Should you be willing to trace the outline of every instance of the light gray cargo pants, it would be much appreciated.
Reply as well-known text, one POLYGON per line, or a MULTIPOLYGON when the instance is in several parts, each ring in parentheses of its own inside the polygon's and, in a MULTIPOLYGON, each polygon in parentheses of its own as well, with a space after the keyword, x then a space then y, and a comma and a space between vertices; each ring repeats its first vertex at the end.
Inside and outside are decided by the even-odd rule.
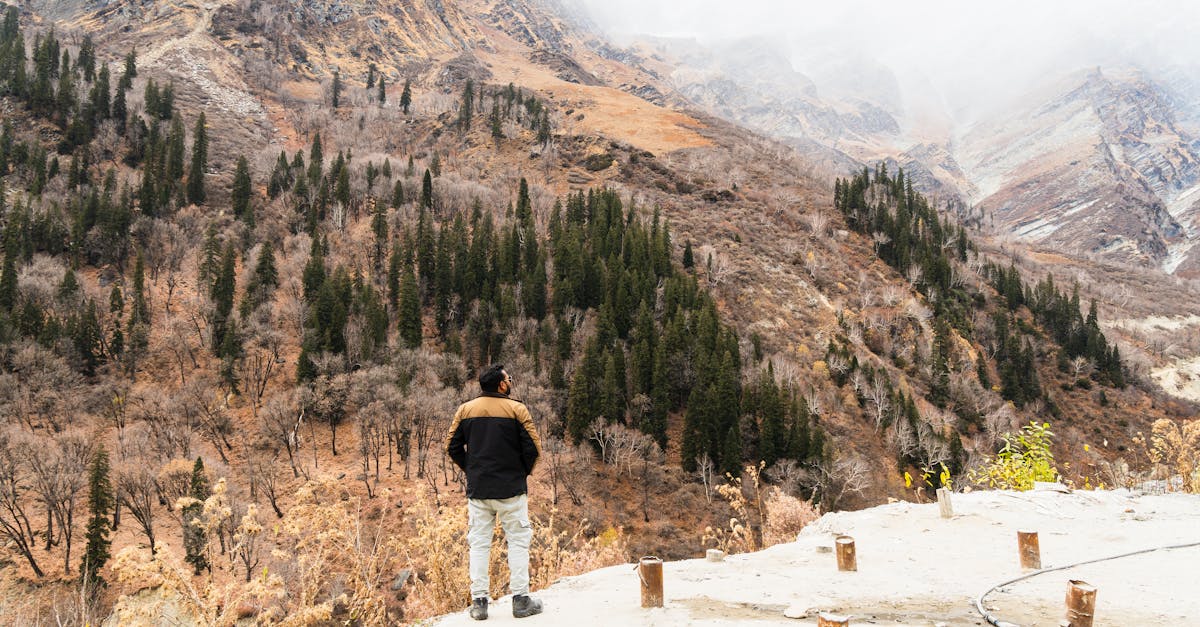
POLYGON ((495 521, 499 519, 507 542, 510 577, 510 591, 513 596, 528 594, 529 586, 529 550, 532 534, 528 513, 527 495, 523 494, 505 499, 468 499, 469 527, 468 531, 469 557, 469 569, 471 581, 471 595, 473 599, 488 596, 490 550, 494 531, 495 521))

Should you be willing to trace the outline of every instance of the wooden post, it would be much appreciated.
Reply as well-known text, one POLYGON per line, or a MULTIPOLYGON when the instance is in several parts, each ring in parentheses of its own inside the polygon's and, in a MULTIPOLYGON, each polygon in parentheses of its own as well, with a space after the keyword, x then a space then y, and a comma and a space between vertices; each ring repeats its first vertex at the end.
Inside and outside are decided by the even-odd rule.
POLYGON ((853 537, 843 535, 837 537, 835 541, 837 549, 837 557, 838 567, 840 571, 857 571, 855 546, 853 537))
POLYGON ((1064 624, 1067 627, 1092 627, 1094 617, 1097 588, 1079 580, 1070 580, 1066 597, 1067 612, 1064 624))
POLYGON ((1039 540, 1037 531, 1018 530, 1018 544, 1021 568, 1036 570, 1041 569, 1039 540))
POLYGON ((818 620, 817 627, 848 627, 850 624, 850 616, 843 616, 822 612, 818 614, 818 620))
POLYGON ((939 488, 936 492, 941 517, 949 519, 953 517, 953 511, 951 503, 951 492, 946 488, 939 488))
POLYGON ((641 584, 641 608, 663 607, 663 563, 660 558, 652 556, 641 557, 638 567, 638 572, 641 584))

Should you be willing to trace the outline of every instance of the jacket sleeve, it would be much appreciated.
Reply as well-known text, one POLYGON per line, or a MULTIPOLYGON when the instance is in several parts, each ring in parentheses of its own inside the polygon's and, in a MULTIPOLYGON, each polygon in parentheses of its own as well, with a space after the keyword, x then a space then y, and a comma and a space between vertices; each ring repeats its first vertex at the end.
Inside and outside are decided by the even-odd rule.
POLYGON ((521 459, 525 469, 526 475, 532 474, 541 452, 540 440, 531 416, 526 405, 520 404, 517 413, 517 418, 522 427, 521 432, 521 459))
POLYGON ((465 471, 467 459, 466 444, 466 439, 464 431, 462 427, 462 417, 463 411, 461 405, 456 412, 450 428, 446 438, 446 451, 448 455, 456 465, 465 471))

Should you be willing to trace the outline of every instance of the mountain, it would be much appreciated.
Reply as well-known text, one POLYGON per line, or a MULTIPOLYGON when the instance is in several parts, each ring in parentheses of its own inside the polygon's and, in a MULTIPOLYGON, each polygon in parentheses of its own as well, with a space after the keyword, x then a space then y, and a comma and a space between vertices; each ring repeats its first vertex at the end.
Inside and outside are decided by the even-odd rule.
POLYGON ((872 67, 873 72, 829 73, 842 78, 828 81, 830 95, 819 91, 813 79, 795 70, 783 44, 768 38, 751 38, 705 44, 686 40, 665 38, 640 39, 637 47, 666 60, 674 69, 664 78, 695 106, 796 146, 807 160, 828 163, 830 172, 846 172, 851 164, 877 158, 881 147, 900 141, 901 126, 896 117, 899 97, 894 77, 885 68, 872 67), (871 90, 859 90, 865 83, 873 86, 871 90), (846 76, 858 76, 858 81, 847 80, 846 76))
POLYGON ((1196 233, 1194 201, 1200 174, 1197 152, 1200 140, 1177 121, 1177 108, 1163 87, 1142 73, 1095 69, 1068 82, 1069 87, 1044 100, 1030 99, 1035 105, 971 127, 956 141, 954 153, 965 175, 976 187, 971 200, 988 214, 995 227, 1022 240, 1072 253, 1155 266, 1186 276, 1198 269, 1189 254, 1196 233))
MULTIPOLYGON (((708 112, 693 100, 717 88, 742 112, 785 66, 772 49, 745 48, 736 67, 767 66, 730 86, 706 74, 684 82, 668 54, 613 45, 556 4, 529 0, 414 1, 100 2, 77 0, 8 6, 0 32, 0 180, 4 185, 0 245, 0 470, 6 581, 76 600, 84 471, 106 445, 123 523, 112 533, 114 561, 100 570, 113 592, 77 622, 97 624, 115 596, 154 586, 178 593, 217 623, 233 614, 270 620, 308 611, 326 621, 388 622, 449 612, 466 596, 461 556, 462 476, 438 449, 456 404, 476 393, 474 374, 488 363, 508 363, 544 437, 546 458, 531 475, 538 548, 537 585, 636 553, 686 557, 706 527, 725 530, 737 506, 713 501, 718 484, 758 478, 832 510, 913 495, 904 473, 938 484, 959 479, 1029 419, 1055 422, 1055 452, 1082 486, 1125 452, 1154 419, 1185 415, 1190 407, 1158 396, 1135 367, 1142 347, 1104 336, 1109 309, 1086 310, 1092 295, 975 236, 913 186, 923 180, 949 186, 963 172, 939 143, 910 143, 897 161, 864 164, 826 141, 864 150, 901 128, 885 83, 875 103, 826 104, 803 75, 787 74, 786 116, 763 112, 762 123, 820 135, 783 142, 708 112)), ((18 623, 46 622, 52 603, 0 609, 18 623)), ((106 528, 116 513, 99 498, 88 522, 106 528)), ((725 69, 701 49, 693 67, 725 69)), ((761 521, 728 533, 761 534, 761 521)))
POLYGON ((861 58, 848 58, 840 62, 806 60, 809 66, 821 69, 816 77, 797 72, 784 44, 762 39, 710 43, 658 38, 641 43, 676 66, 668 77, 679 92, 704 109, 794 145, 807 160, 839 173, 879 159, 906 170, 921 191, 960 206, 966 215, 988 214, 981 225, 1020 241, 1077 255, 1158 268, 1169 274, 1191 276, 1200 270, 1200 261, 1190 253, 1200 235, 1197 157, 1200 145, 1195 82, 1183 68, 1155 71, 1099 68, 1058 79, 1028 93, 1012 95, 1010 105, 991 108, 973 123, 954 122, 940 108, 934 87, 926 82, 901 88, 895 73, 861 58))

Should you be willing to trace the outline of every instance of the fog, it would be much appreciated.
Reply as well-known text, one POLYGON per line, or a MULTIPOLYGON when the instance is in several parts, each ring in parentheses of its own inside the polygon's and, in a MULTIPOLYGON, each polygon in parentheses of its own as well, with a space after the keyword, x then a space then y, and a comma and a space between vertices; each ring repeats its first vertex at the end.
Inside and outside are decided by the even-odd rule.
POLYGON ((619 40, 638 35, 687 38, 709 43, 752 37, 768 37, 783 44, 795 69, 812 77, 821 91, 836 90, 858 68, 884 65, 896 75, 907 102, 940 103, 945 112, 962 121, 978 111, 1035 88, 1039 82, 1057 79, 1083 68, 1129 66, 1161 69, 1173 66, 1195 66, 1200 58, 1200 40, 1194 28, 1200 21, 1200 3, 1183 0, 1132 2, 1125 0, 1021 0, 983 3, 971 0, 931 0, 918 2, 738 0, 561 0, 584 10, 598 26, 619 40))

